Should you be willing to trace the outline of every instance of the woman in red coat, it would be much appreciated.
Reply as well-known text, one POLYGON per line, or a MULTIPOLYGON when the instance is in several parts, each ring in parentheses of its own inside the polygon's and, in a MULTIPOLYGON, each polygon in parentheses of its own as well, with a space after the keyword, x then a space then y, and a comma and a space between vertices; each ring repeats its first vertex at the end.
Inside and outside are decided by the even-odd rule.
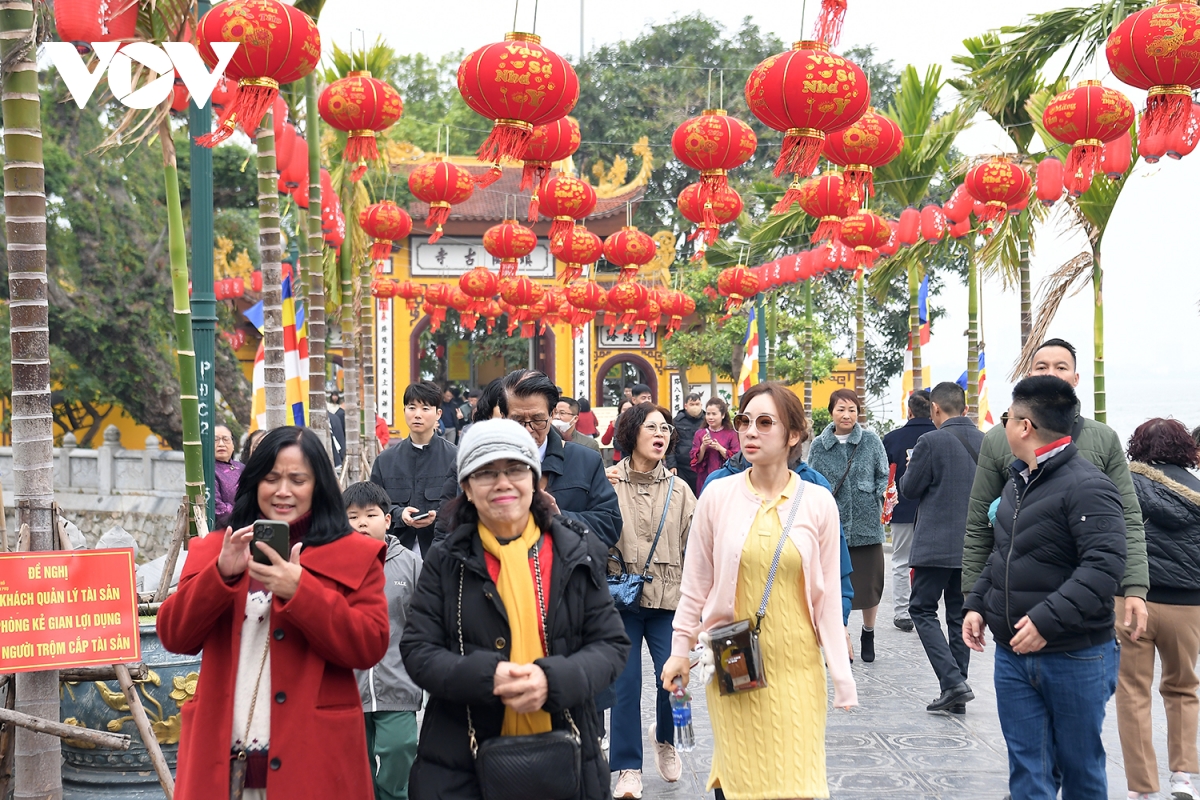
POLYGON ((235 498, 231 528, 193 541, 177 593, 167 599, 158 613, 157 630, 164 647, 177 653, 204 653, 195 698, 183 706, 176 789, 176 800, 208 800, 230 796, 232 771, 235 784, 244 764, 244 800, 333 797, 343 800, 372 800, 374 792, 367 756, 361 701, 353 670, 372 668, 386 652, 390 633, 383 572, 384 544, 351 531, 331 463, 317 436, 305 428, 283 427, 266 434, 246 466, 235 498), (261 542, 271 561, 267 566, 251 560, 252 527, 255 519, 283 520, 290 525, 291 557, 286 561, 261 542))

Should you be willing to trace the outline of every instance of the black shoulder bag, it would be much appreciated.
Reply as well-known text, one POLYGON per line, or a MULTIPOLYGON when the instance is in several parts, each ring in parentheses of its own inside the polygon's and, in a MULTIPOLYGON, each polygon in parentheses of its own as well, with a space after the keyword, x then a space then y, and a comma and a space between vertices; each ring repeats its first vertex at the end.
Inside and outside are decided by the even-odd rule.
POLYGON ((639 606, 645 583, 653 581, 653 577, 648 574, 653 556, 663 530, 672 499, 675 476, 671 476, 668 485, 668 492, 660 522, 648 556, 641 574, 629 574, 626 568, 623 556, 610 555, 609 560, 616 561, 621 569, 620 575, 607 575, 607 581, 609 590, 618 611, 629 611, 639 606))
MULTIPOLYGON (((496 736, 480 743, 477 739, 469 704, 467 710, 468 731, 476 775, 483 800, 566 800, 578 796, 581 773, 581 735, 569 712, 565 709, 563 714, 571 729, 521 736, 496 736)), ((542 625, 543 650, 550 655, 545 631, 547 617, 538 552, 534 549, 535 582, 542 625)), ((460 654, 465 656, 462 623, 462 597, 465 566, 461 566, 458 603, 458 633, 460 654)))

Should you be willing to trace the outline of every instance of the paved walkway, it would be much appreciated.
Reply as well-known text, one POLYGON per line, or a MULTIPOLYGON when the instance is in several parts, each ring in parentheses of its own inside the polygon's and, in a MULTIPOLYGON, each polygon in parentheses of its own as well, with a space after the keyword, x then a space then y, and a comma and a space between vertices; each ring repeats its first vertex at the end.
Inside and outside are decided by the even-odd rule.
MULTIPOLYGON (((831 710, 827 730, 827 761, 831 796, 837 800, 962 800, 968 798, 999 800, 1007 793, 1007 752, 998 721, 992 675, 994 643, 989 640, 986 654, 973 654, 970 681, 976 696, 965 716, 927 713, 923 708, 939 694, 938 684, 915 632, 906 634, 893 626, 890 585, 886 588, 876 629, 877 661, 868 665, 857 659, 853 666, 861 706, 849 711, 831 710)), ((711 762, 712 734, 702 691, 693 698, 697 749, 684 757, 684 777, 674 785, 663 782, 654 768, 652 752, 647 746, 644 772, 644 798, 703 798, 711 762)), ((1104 732, 1107 753, 1110 800, 1127 797, 1113 701, 1109 702, 1104 732)), ((1166 769, 1166 727, 1161 701, 1155 692, 1156 748, 1161 769, 1166 769)), ((654 720, 649 653, 644 651, 643 729, 654 720)), ((861 627, 861 614, 853 612, 850 627, 857 651, 861 627)), ((1161 781, 1165 790, 1168 776, 1164 771, 1161 781)))

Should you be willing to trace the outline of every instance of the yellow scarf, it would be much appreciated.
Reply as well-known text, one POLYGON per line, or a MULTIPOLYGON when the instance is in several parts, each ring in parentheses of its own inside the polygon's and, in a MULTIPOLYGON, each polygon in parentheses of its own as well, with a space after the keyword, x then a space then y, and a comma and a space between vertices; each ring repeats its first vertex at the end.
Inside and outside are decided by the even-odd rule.
MULTIPOLYGON (((541 534, 531 515, 523 532, 519 538, 503 544, 482 523, 478 523, 478 531, 485 551, 500 560, 500 571, 496 582, 498 593, 507 613, 510 629, 510 660, 519 665, 530 664, 546 655, 542 643, 539 625, 539 607, 529 563, 529 552, 538 545, 541 534)), ((501 734, 505 736, 528 735, 550 731, 552 727, 550 715, 542 710, 520 715, 506 706, 501 734)))

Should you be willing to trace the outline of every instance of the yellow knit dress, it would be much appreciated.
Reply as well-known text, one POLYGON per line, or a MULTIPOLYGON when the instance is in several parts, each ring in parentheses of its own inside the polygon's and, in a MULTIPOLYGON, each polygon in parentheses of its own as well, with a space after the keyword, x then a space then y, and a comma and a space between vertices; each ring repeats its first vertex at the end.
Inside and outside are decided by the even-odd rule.
MULTIPOLYGON (((807 605, 802 558, 797 548, 789 543, 784 546, 760 636, 760 641, 768 687, 754 691, 721 697, 714 678, 707 686, 707 700, 715 738, 713 761, 707 789, 721 787, 727 800, 770 800, 800 798, 828 798, 825 751, 827 696, 825 667, 807 605)), ((795 476, 781 497, 763 503, 753 522, 742 551, 735 604, 735 619, 755 619, 782 529, 780 514, 786 519, 800 479, 795 476)), ((747 473, 745 479, 751 491, 755 491, 747 473)))

